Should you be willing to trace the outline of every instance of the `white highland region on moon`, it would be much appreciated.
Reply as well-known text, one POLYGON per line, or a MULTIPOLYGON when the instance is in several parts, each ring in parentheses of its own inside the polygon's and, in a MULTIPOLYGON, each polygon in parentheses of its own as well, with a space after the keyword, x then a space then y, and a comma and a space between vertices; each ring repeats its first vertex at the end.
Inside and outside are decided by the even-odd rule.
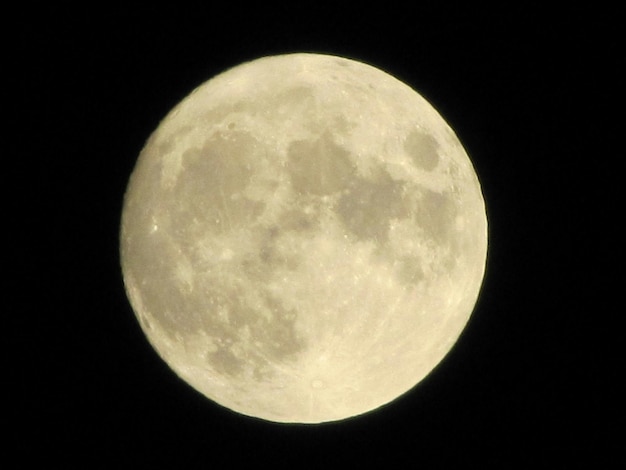
POLYGON ((484 272, 487 243, 486 214, 479 184, 469 158, 452 130, 428 102, 401 81, 369 65, 336 56, 312 54, 293 54, 263 58, 228 70, 197 88, 164 119, 143 149, 129 183, 122 217, 121 258, 126 289, 143 330, 158 353, 179 376, 212 400, 239 413, 279 422, 315 423, 343 419, 378 408, 412 388, 430 372, 450 350, 466 324, 476 302, 484 272))

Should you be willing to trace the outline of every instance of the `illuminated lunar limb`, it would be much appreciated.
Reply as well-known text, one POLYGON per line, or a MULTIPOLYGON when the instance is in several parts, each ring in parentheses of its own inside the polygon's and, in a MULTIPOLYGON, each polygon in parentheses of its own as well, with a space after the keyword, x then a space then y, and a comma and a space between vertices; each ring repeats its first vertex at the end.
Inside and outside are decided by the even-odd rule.
POLYGON ((131 304, 151 345, 179 376, 210 399, 238 413, 278 422, 316 423, 344 419, 370 411, 390 402, 419 383, 449 352, 472 314, 484 273, 487 242, 487 221, 479 183, 468 156, 452 130, 430 104, 408 86, 383 71, 356 61, 328 55, 291 54, 263 58, 233 68, 200 86, 167 115, 145 145, 131 177, 125 198, 120 236, 123 276, 131 304))

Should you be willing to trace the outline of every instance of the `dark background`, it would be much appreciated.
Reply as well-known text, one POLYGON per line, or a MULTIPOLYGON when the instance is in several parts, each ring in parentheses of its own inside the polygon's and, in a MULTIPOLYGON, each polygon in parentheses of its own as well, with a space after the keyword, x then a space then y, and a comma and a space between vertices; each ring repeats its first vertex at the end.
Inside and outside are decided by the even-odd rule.
POLYGON ((614 464, 620 455, 617 437, 623 409, 616 400, 618 343, 613 340, 621 292, 609 286, 623 275, 617 256, 623 254, 613 230, 623 212, 614 176, 620 174, 625 149, 610 142, 622 129, 621 97, 624 37, 615 23, 616 11, 570 5, 565 11, 550 12, 528 3, 492 9, 389 5, 344 7, 304 2, 260 8, 240 3, 230 8, 205 3, 200 6, 165 5, 132 10, 127 7, 36 8, 5 18, 15 32, 5 44, 9 126, 6 182, 9 273, 6 342, 6 426, 12 435, 5 448, 21 458, 108 468, 172 464, 179 468, 207 468, 217 465, 261 464, 319 468, 456 468, 460 466, 513 468, 550 463, 564 469, 574 463, 614 464), (124 189, 142 145, 167 112, 196 86, 229 67, 261 56, 298 51, 330 53, 362 60, 390 72, 419 91, 441 112, 465 145, 480 178, 488 211, 490 240, 486 277, 474 315, 454 350, 424 382, 392 404, 355 420, 314 426, 285 426, 237 415, 210 402, 176 377, 147 344, 126 298, 119 266, 118 233, 124 189))

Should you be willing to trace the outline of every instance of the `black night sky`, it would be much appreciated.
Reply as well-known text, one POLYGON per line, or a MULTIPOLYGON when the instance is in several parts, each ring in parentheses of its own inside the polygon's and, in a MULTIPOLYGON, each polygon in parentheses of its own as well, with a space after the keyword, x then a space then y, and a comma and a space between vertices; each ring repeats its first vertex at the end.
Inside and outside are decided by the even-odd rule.
POLYGON ((609 286, 621 276, 610 216, 619 218, 617 185, 609 182, 621 169, 616 163, 624 148, 609 143, 621 130, 619 71, 625 66, 624 37, 612 21, 617 12, 572 7, 554 14, 527 3, 494 9, 443 7, 347 7, 295 1, 286 6, 216 7, 205 1, 197 6, 173 4, 133 10, 122 6, 35 9, 4 18, 16 26, 17 36, 5 43, 10 117, 16 128, 7 133, 9 231, 9 272, 8 339, 5 415, 6 449, 24 462, 41 458, 50 464, 75 464, 85 468, 155 467, 211 468, 217 465, 275 465, 297 468, 522 468, 549 463, 565 469, 578 461, 613 467, 621 453, 612 430, 620 418, 613 396, 617 380, 617 346, 610 333, 617 330, 617 291, 609 286), (213 404, 176 377, 149 346, 126 299, 119 265, 118 232, 124 190, 140 149, 166 113, 196 86, 227 68, 261 56, 298 51, 329 53, 354 58, 380 67, 414 87, 441 112, 463 142, 479 175, 488 211, 490 240, 486 277, 474 315, 455 348, 425 381, 394 403, 357 419, 315 426, 284 426, 241 416, 213 404))

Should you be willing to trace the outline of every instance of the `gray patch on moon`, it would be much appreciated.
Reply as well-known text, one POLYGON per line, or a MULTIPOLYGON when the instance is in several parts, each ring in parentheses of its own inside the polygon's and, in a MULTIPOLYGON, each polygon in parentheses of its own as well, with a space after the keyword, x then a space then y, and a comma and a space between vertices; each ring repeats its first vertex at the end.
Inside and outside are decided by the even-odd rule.
POLYGON ((424 272, 421 266, 421 260, 415 256, 404 256, 396 262, 395 270, 396 278, 404 284, 419 284, 424 278, 424 272))
POLYGON ((309 232, 314 232, 318 230, 320 226, 318 211, 310 210, 308 214, 305 210, 299 209, 294 207, 293 209, 286 210, 280 217, 279 221, 280 229, 284 231, 309 232))
POLYGON ((297 334, 295 326, 296 312, 285 308, 280 301, 269 294, 264 294, 264 306, 268 309, 271 314, 271 320, 262 320, 259 324, 259 332, 260 341, 264 342, 266 348, 264 348, 272 358, 283 360, 296 354, 302 351, 306 346, 304 340, 297 334), (271 328, 268 326, 271 322, 271 328))
POLYGON ((229 376, 236 376, 240 374, 244 368, 245 364, 242 359, 237 357, 232 350, 226 347, 219 347, 217 351, 213 352, 207 353, 207 360, 212 368, 217 372, 229 376))
POLYGON ((440 193, 424 189, 420 189, 421 194, 419 199, 415 205, 415 219, 419 225, 430 238, 443 245, 449 244, 455 236, 455 223, 457 212, 457 206, 452 197, 446 193, 440 193))
POLYGON ((288 149, 288 160, 287 167, 293 188, 296 193, 312 194, 318 196, 329 195, 344 189, 355 173, 355 169, 350 160, 348 151, 335 144, 330 133, 326 132, 313 141, 293 141, 288 149))
POLYGON ((412 131, 407 137, 404 143, 404 149, 411 158, 414 164, 423 170, 430 171, 436 168, 439 162, 438 147, 439 147, 435 139, 431 136, 422 132, 416 131, 412 131))
POLYGON ((277 226, 273 226, 263 232, 259 246, 259 258, 262 264, 266 267, 267 275, 271 274, 276 268, 286 269, 291 271, 296 269, 301 261, 301 257, 297 253, 281 250, 280 236, 284 232, 277 226))
POLYGON ((207 233, 220 233, 243 226, 258 217, 264 207, 264 203, 241 197, 254 172, 253 168, 255 140, 247 134, 234 131, 227 135, 221 134, 214 135, 201 149, 188 150, 183 156, 183 164, 185 169, 178 178, 172 192, 170 212, 174 232, 184 232, 185 238, 196 239, 207 233))
POLYGON ((336 211, 346 228, 359 239, 375 239, 382 243, 386 240, 392 218, 405 218, 410 216, 410 207, 404 196, 404 184, 394 180, 384 171, 379 171, 373 179, 357 178, 353 179, 338 201, 336 211))
POLYGON ((180 341, 199 332, 205 332, 217 340, 207 343, 208 347, 204 355, 208 367, 225 376, 236 378, 247 372, 260 380, 271 378, 275 364, 289 363, 308 346, 295 329, 296 313, 287 309, 260 286, 256 286, 259 302, 253 302, 240 296, 242 287, 231 280, 221 281, 214 277, 205 282, 204 291, 188 295, 176 290, 161 290, 167 287, 167 283, 152 283, 150 289, 144 287, 148 301, 145 310, 155 312, 152 319, 172 341, 180 341))
POLYGON ((236 291, 225 297, 222 292, 216 294, 221 297, 214 302, 221 308, 229 307, 229 314, 226 320, 213 312, 207 312, 206 319, 207 323, 203 326, 203 331, 209 331, 219 339, 218 349, 207 352, 206 357, 208 365, 220 373, 232 377, 237 377, 247 370, 258 380, 270 378, 273 370, 272 364, 281 364, 290 362, 295 356, 306 348, 306 344, 295 330, 295 313, 284 308, 280 302, 261 289, 260 294, 261 303, 254 306, 247 305, 236 298, 236 291))

